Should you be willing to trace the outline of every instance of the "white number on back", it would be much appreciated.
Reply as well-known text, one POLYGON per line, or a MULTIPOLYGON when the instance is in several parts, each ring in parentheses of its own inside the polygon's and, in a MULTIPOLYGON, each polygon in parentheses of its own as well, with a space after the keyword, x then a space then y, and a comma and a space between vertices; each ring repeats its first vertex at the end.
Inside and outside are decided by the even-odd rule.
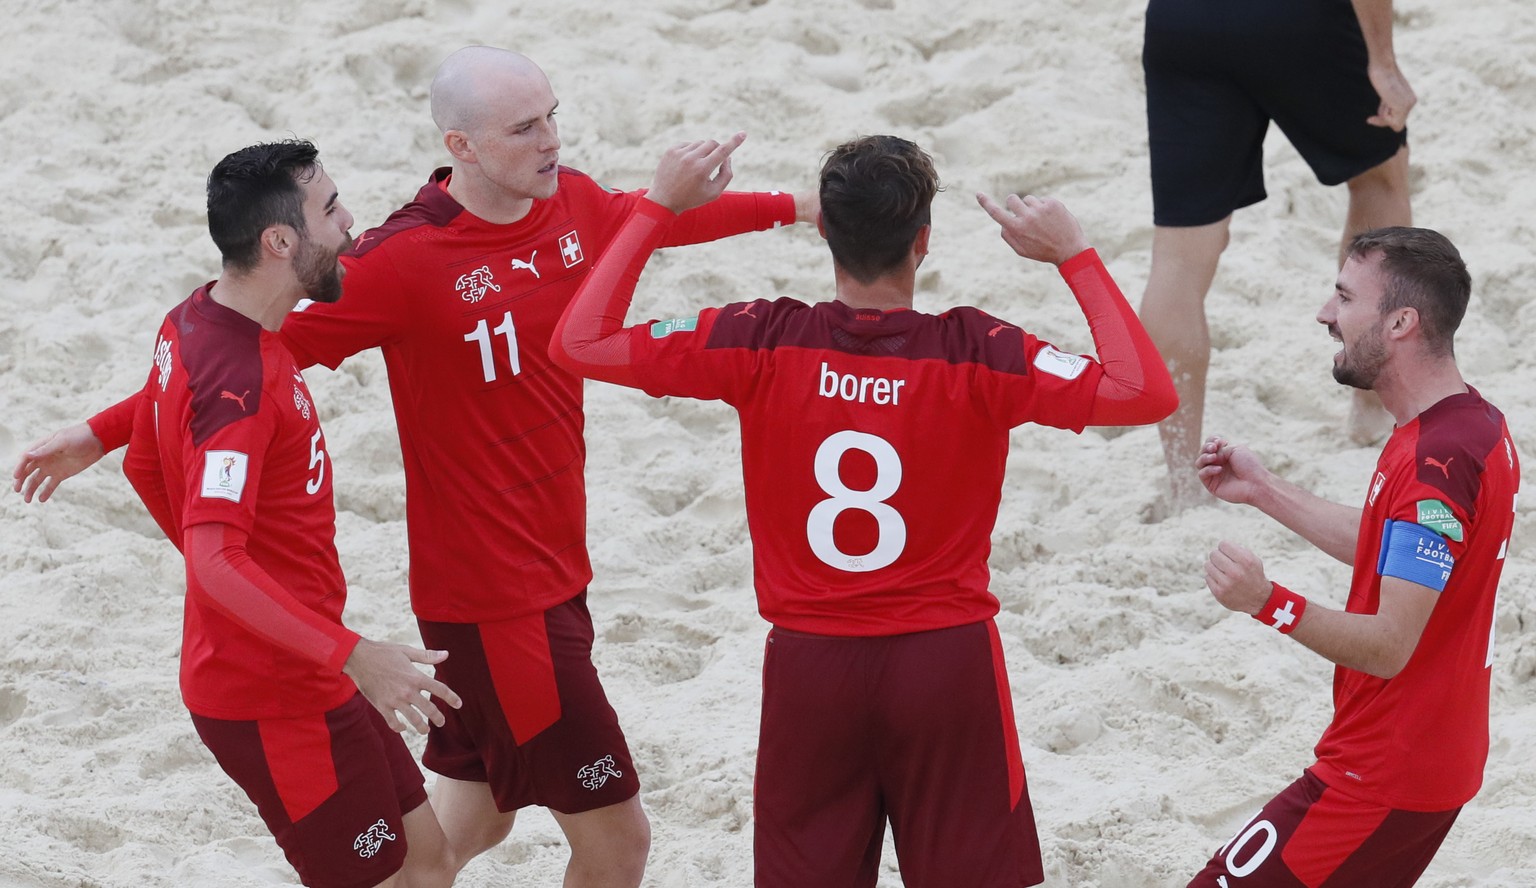
POLYGON ((814 463, 815 476, 820 488, 831 497, 820 502, 810 511, 807 522, 807 536, 812 551, 821 561, 836 569, 851 572, 868 572, 888 566, 896 561, 904 549, 907 538, 906 525, 900 513, 886 502, 899 488, 902 478, 901 458, 890 443, 875 435, 846 430, 829 436, 817 450, 814 463), (849 555, 838 548, 833 535, 834 522, 842 512, 850 509, 865 511, 877 521, 878 533, 875 549, 864 555, 849 555), (851 490, 842 481, 839 471, 840 459, 850 450, 863 451, 875 460, 876 478, 868 490, 851 490))

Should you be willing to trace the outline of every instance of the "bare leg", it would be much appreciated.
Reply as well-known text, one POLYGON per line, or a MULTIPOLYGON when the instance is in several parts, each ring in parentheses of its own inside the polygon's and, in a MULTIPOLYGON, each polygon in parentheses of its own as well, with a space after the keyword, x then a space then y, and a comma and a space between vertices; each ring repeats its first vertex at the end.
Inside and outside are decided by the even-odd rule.
POLYGON ((624 802, 577 814, 551 813, 564 832, 571 847, 571 857, 564 879, 564 888, 637 888, 641 882, 650 845, 650 828, 638 796, 624 802))
POLYGON ((452 872, 456 873, 477 855, 499 844, 511 833, 516 813, 498 811, 487 783, 463 781, 439 776, 432 792, 432 804, 449 848, 452 864, 452 872))
MULTIPOLYGON (((640 884, 649 850, 650 828, 637 796, 618 804, 574 815, 551 811, 571 846, 571 858, 564 880, 565 888, 637 888, 640 884)), ((439 777, 433 792, 433 803, 452 852, 454 873, 479 854, 501 843, 511 833, 516 812, 498 812, 487 784, 439 777)))
POLYGON ((1193 468, 1201 444, 1205 393, 1211 346, 1204 305, 1221 254, 1228 242, 1231 216, 1203 227, 1155 227, 1151 270, 1140 310, 1141 320, 1167 364, 1180 399, 1180 407, 1158 426, 1171 483, 1170 509, 1178 511, 1201 502, 1206 496, 1193 468))
POLYGON ((396 876, 398 888, 448 888, 453 882, 459 868, 452 856, 450 847, 430 802, 426 802, 404 815, 403 822, 408 844, 407 855, 402 869, 396 876))
MULTIPOLYGON (((1351 239, 1359 233, 1378 227, 1410 225, 1412 217, 1408 179, 1408 146, 1404 147, 1390 159, 1348 181, 1349 207, 1340 247, 1340 264, 1351 239)), ((1355 389, 1346 430, 1351 441, 1362 446, 1378 443, 1390 433, 1394 422, 1374 392, 1355 389)))

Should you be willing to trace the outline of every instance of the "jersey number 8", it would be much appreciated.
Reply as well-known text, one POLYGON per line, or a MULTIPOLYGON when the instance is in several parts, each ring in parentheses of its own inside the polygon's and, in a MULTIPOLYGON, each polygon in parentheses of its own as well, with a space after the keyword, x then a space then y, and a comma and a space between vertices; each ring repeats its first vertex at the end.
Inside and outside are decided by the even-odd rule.
POLYGON ((899 455, 891 444, 879 436, 848 430, 832 434, 818 448, 814 460, 815 479, 830 498, 819 502, 808 514, 807 533, 809 545, 818 559, 836 569, 851 572, 867 572, 890 566, 901 555, 907 540, 907 529, 901 514, 886 502, 899 488, 902 478, 902 467, 899 455), (863 555, 851 555, 838 549, 833 532, 837 517, 849 508, 869 513, 877 522, 878 536, 874 549, 863 555), (839 470, 841 458, 850 450, 859 450, 873 458, 876 468, 875 480, 868 490, 852 490, 843 483, 839 470))

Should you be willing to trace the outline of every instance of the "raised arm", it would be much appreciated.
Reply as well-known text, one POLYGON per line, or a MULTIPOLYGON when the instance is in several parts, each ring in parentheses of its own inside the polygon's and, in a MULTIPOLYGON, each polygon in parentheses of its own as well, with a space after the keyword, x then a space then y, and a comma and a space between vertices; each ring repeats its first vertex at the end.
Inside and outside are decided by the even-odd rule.
POLYGON ((582 284, 557 325, 551 340, 551 357, 559 366, 584 377, 635 387, 640 386, 631 369, 631 338, 639 328, 623 326, 642 270, 653 251, 662 245, 677 214, 707 203, 719 196, 731 179, 730 155, 746 137, 740 133, 723 143, 710 140, 677 145, 664 154, 651 187, 582 284))
POLYGON ((977 194, 978 202, 1002 228, 1002 237, 1020 256, 1056 265, 1073 292, 1087 320, 1103 372, 1088 421, 1092 425, 1138 425, 1156 422, 1170 415, 1177 406, 1177 394, 1163 360, 1136 315, 1070 212, 1058 200, 1010 195, 1001 206, 985 194, 977 194))

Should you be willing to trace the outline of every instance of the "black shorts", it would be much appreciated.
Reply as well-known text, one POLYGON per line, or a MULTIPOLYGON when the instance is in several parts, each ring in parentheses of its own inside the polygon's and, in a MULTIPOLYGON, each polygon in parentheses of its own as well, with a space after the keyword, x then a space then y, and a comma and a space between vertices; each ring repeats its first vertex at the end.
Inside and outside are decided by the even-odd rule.
POLYGON ((435 677, 456 691, 464 702, 457 711, 439 703, 446 724, 430 729, 422 763, 429 769, 451 779, 488 783, 497 808, 504 812, 535 804, 569 815, 625 802, 639 790, 635 767, 616 714, 607 699, 591 659, 594 634, 585 592, 542 613, 488 623, 446 623, 417 620, 426 647, 448 651, 449 657, 435 668, 435 677))
POLYGON ((1389 160, 1406 143, 1407 133, 1365 123, 1381 103, 1367 76, 1367 51, 1350 0, 1150 0, 1146 15, 1143 60, 1147 94, 1148 131, 1155 224, 1162 226, 1193 226, 1213 223, 1266 197, 1262 172, 1263 142, 1270 120, 1275 122, 1324 185, 1337 185, 1389 160))

